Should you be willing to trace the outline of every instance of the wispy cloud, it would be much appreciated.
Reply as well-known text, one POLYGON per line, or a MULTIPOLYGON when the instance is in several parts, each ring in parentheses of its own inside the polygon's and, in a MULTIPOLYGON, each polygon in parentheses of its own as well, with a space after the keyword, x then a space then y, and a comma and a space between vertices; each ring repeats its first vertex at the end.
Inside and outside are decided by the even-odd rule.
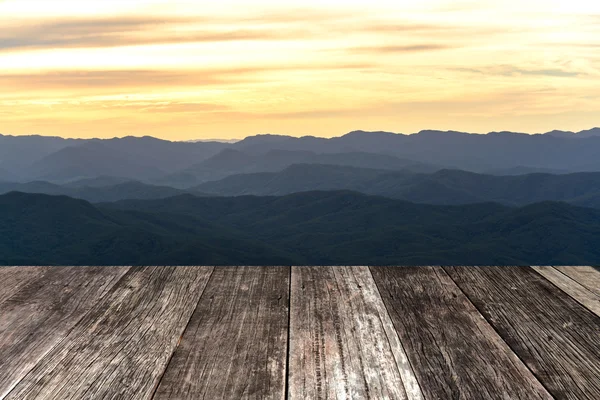
POLYGON ((564 77, 563 78, 583 76, 584 72, 555 68, 523 68, 505 65, 507 66, 468 67, 451 68, 453 71, 477 74, 488 76, 492 76, 496 75, 508 77, 531 76, 564 77))
POLYGON ((255 82, 268 81, 275 72, 298 71, 329 71, 362 70, 375 68, 375 64, 361 62, 359 63, 319 63, 304 65, 299 64, 281 65, 269 65, 250 67, 233 67, 169 70, 131 70, 55 71, 36 73, 19 73, 0 74, 0 86, 5 89, 30 90, 51 90, 64 88, 71 89, 106 89, 115 88, 122 91, 126 91, 135 88, 168 87, 172 88, 180 86, 189 87, 201 86, 245 84, 255 82))
POLYGON ((108 88, 115 87, 125 89, 135 87, 169 86, 186 85, 192 86, 231 83, 238 81, 248 82, 248 76, 261 70, 251 68, 234 68, 230 69, 195 71, 163 71, 141 70, 103 71, 67 71, 27 74, 0 74, 0 86, 7 88, 17 88, 23 90, 31 89, 84 88, 108 88))
POLYGON ((215 29, 213 24, 211 30, 203 27, 212 25, 209 21, 181 18, 160 19, 156 18, 126 18, 65 20, 61 21, 16 27, 6 26, 0 28, 0 51, 26 49, 111 47, 154 44, 201 42, 244 41, 251 40, 272 40, 295 39, 306 36, 307 32, 291 29, 284 30, 267 28, 243 29, 215 29))
POLYGON ((375 46, 371 46, 357 47, 349 49, 350 52, 367 53, 373 53, 377 54, 386 53, 410 53, 419 52, 434 51, 445 50, 458 47, 444 44, 424 43, 425 44, 403 45, 375 46))

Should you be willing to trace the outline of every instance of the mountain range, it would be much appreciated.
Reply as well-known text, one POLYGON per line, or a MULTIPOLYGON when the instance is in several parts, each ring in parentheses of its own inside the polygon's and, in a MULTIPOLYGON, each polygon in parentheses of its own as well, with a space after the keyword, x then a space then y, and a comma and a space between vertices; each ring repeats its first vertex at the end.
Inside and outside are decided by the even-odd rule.
POLYGON ((483 202, 495 202, 508 205, 524 205, 544 201, 562 201, 581 206, 600 208, 600 172, 576 173, 559 175, 538 173, 512 176, 500 176, 480 174, 458 170, 442 170, 432 173, 415 173, 407 171, 394 171, 313 164, 299 164, 287 168, 280 172, 233 175, 218 181, 205 183, 194 187, 195 191, 214 195, 227 196, 254 195, 284 195, 299 192, 317 190, 347 190, 405 200, 411 202, 431 204, 467 204, 483 202))
POLYGON ((494 132, 483 135, 449 131, 422 131, 416 134, 406 135, 387 132, 354 131, 343 136, 329 139, 306 136, 301 138, 273 135, 256 135, 234 143, 214 142, 174 142, 148 137, 131 137, 108 139, 64 139, 56 137, 30 136, 0 136, 0 180, 24 182, 39 180, 60 183, 106 175, 183 188, 241 173, 274 172, 298 163, 329 164, 381 169, 406 169, 415 172, 427 172, 447 168, 504 175, 534 172, 566 173, 571 172, 600 171, 600 127, 576 133, 557 131, 534 135, 505 132, 494 132))
POLYGON ((200 196, 239 196, 243 195, 278 196, 308 191, 346 190, 426 204, 455 205, 494 202, 506 205, 520 206, 543 201, 561 201, 580 206, 600 208, 600 172, 565 174, 561 175, 540 173, 510 176, 500 176, 479 174, 457 170, 441 170, 431 173, 419 173, 406 170, 391 170, 360 168, 336 165, 316 164, 295 164, 278 172, 271 172, 233 175, 217 181, 208 182, 186 189, 155 185, 109 176, 79 180, 64 184, 58 184, 42 181, 19 183, 0 182, 0 194, 14 191, 68 196, 96 203, 132 199, 159 199, 185 194, 200 196))
POLYGON ((356 131, 335 139, 258 135, 234 143, 214 142, 172 142, 149 137, 99 140, 0 136, 0 264, 139 265, 144 264, 271 265, 440 264, 445 265, 600 264, 600 132, 597 128, 577 133, 557 131, 536 135, 501 132, 478 135, 457 132, 423 131, 413 135, 356 131))
POLYGON ((290 265, 522 265, 600 265, 600 211, 556 202, 543 202, 518 208, 489 203, 465 206, 446 206, 426 205, 344 191, 308 192, 279 197, 242 196, 225 198, 184 195, 158 200, 130 200, 96 205, 67 197, 13 192, 0 197, 0 265, 144 265, 290 265))
POLYGON ((26 193, 34 193, 54 195, 63 195, 75 198, 82 199, 95 203, 100 202, 108 202, 126 199, 160 199, 187 193, 198 195, 205 195, 200 192, 193 190, 182 190, 166 186, 151 185, 136 181, 130 181, 117 178, 104 177, 100 177, 96 179, 87 179, 60 185, 44 181, 36 181, 25 183, 20 183, 0 182, 0 194, 16 191, 26 193))

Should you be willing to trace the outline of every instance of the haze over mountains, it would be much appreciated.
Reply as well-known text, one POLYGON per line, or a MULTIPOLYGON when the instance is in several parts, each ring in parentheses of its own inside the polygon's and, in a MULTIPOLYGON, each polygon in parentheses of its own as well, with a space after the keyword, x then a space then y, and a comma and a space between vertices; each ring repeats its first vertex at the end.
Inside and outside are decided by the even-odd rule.
POLYGON ((208 194, 226 196, 253 195, 282 195, 311 190, 347 190, 405 200, 417 203, 450 205, 455 204, 468 204, 484 202, 495 202, 508 205, 523 205, 543 201, 562 201, 581 206, 600 208, 600 172, 577 173, 561 175, 545 174, 540 173, 512 176, 499 176, 479 174, 457 170, 441 170, 434 173, 414 173, 403 171, 390 171, 328 165, 308 164, 292 165, 281 172, 234 175, 215 182, 208 182, 195 187, 196 191, 208 194))
POLYGON ((234 143, 212 142, 170 142, 149 137, 100 140, 0 136, 0 264, 323 264, 497 264, 600 264, 600 128, 578 133, 553 131, 539 136, 504 132, 476 135, 454 132, 424 131, 414 135, 356 131, 335 139, 259 135, 234 143))
POLYGON ((600 171, 600 127, 577 133, 557 131, 536 135, 502 132, 479 135, 456 132, 424 131, 411 135, 377 132, 354 131, 341 137, 327 139, 308 136, 300 138, 272 135, 252 136, 235 143, 211 142, 172 142, 148 137, 99 140, 66 139, 37 136, 0 136, 0 180, 24 182, 38 180, 60 183, 101 176, 112 176, 183 188, 241 173, 262 172, 276 172, 296 163, 313 163, 343 165, 380 169, 406 169, 418 172, 432 172, 439 169, 450 168, 482 173, 505 174, 520 174, 530 172, 566 173, 573 172, 600 171))

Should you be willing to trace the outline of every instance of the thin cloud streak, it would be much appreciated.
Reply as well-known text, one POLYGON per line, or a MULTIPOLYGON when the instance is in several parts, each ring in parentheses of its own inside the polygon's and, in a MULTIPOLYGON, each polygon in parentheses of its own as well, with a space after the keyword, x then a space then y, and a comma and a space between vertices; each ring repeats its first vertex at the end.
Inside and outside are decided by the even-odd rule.
POLYGON ((497 34, 503 32, 502 28, 478 27, 467 27, 449 24, 420 24, 408 21, 394 23, 372 20, 367 16, 350 13, 330 13, 305 10, 296 14, 275 14, 244 18, 174 17, 131 17, 127 16, 107 18, 67 18, 50 22, 38 21, 20 22, 16 24, 6 24, 0 28, 0 52, 36 50, 59 48, 103 48, 129 46, 237 41, 316 40, 354 34, 381 35, 400 33, 410 33, 421 36, 431 37, 456 38, 477 35, 497 34))
POLYGON ((433 51, 446 50, 459 47, 461 46, 455 46, 440 44, 414 44, 416 45, 378 46, 373 46, 357 47, 349 49, 350 52, 367 53, 381 54, 384 53, 407 53, 422 52, 433 51))
POLYGON ((36 50, 58 48, 100 48, 145 45, 210 42, 265 40, 289 40, 308 36, 307 32, 297 30, 265 29, 202 30, 195 29, 197 21, 192 25, 190 21, 179 19, 168 20, 148 19, 127 19, 68 21, 22 28, 0 28, 0 51, 31 50, 36 50))
POLYGON ((226 68, 210 68, 190 70, 122 70, 74 71, 59 71, 39 73, 15 74, 0 74, 0 86, 6 89, 29 90, 48 90, 64 88, 121 88, 166 87, 183 86, 187 87, 232 84, 242 84, 269 80, 272 73, 291 71, 326 71, 363 70, 376 68, 376 64, 364 63, 349 63, 347 64, 325 64, 291 65, 280 66, 276 65, 269 65, 254 67, 226 68))
POLYGON ((458 72, 464 72, 488 76, 495 76, 493 75, 508 77, 533 76, 541 76, 552 77, 567 78, 578 77, 584 75, 584 73, 579 71, 570 71, 565 69, 553 68, 520 68, 512 66, 492 66, 490 67, 466 68, 451 68, 451 70, 458 72))

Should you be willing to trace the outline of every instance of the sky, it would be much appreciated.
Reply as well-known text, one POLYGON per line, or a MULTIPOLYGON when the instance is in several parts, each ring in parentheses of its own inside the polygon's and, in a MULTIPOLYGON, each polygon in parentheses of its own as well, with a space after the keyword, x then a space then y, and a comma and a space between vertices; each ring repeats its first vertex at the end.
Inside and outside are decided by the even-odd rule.
POLYGON ((219 138, 232 139, 262 133, 334 137, 356 129, 412 133, 424 129, 458 130, 479 133, 504 130, 533 133, 557 129, 577 131, 600 125, 600 2, 588 0, 371 1, 307 0, 201 1, 181 0, 0 0, 0 134, 39 134, 81 138, 149 135, 174 140, 219 138))

